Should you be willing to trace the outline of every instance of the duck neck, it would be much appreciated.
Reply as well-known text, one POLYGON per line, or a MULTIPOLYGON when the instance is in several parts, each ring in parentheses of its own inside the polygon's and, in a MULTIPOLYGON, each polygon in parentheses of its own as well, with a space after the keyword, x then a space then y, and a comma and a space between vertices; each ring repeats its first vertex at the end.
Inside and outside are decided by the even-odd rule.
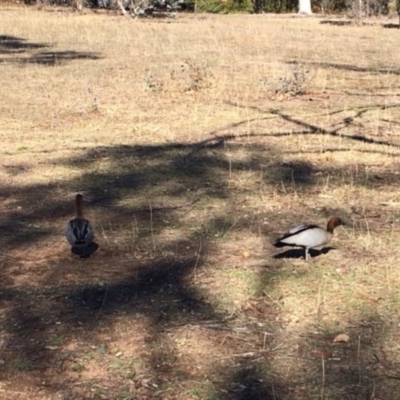
POLYGON ((332 234, 334 230, 337 225, 335 222, 337 222, 333 219, 332 219, 328 222, 327 227, 327 231, 332 234))
POLYGON ((83 206, 82 202, 83 198, 81 195, 77 195, 76 198, 76 208, 77 218, 83 219, 83 206))

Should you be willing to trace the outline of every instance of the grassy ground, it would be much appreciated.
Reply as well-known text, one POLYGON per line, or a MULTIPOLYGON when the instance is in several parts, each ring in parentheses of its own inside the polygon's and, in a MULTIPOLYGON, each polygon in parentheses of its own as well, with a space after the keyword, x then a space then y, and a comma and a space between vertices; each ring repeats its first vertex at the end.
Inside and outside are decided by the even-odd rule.
POLYGON ((399 34, 377 23, 369 26, 336 26, 317 18, 187 15, 174 20, 135 20, 114 15, 69 13, 64 11, 2 8, 0 15, 0 234, 0 399, 230 399, 337 399, 343 400, 400 399, 400 291, 400 196, 399 171, 400 71, 399 34), (312 262, 303 261, 301 251, 274 248, 271 243, 281 233, 303 221, 325 225, 330 216, 340 216, 348 225, 337 229, 329 248, 313 252, 312 262), (85 195, 86 214, 94 226, 99 250, 88 260, 73 256, 63 236, 64 224, 74 215, 73 198, 78 191, 85 195))

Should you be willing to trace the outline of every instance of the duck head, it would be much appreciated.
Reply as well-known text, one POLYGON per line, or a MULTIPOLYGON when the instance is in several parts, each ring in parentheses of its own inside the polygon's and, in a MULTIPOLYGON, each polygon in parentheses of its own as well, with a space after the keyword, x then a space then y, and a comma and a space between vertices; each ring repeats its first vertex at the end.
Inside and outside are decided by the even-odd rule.
POLYGON ((327 231, 331 233, 333 233, 334 230, 337 226, 344 225, 344 224, 341 219, 337 217, 332 217, 328 222, 327 227, 327 231))

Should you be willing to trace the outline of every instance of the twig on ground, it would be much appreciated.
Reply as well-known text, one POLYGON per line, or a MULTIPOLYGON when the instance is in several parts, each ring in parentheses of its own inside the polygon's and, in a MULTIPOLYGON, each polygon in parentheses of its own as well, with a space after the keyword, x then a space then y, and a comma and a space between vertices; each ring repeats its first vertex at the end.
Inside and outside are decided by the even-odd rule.
POLYGON ((98 319, 100 315, 101 311, 102 312, 106 299, 108 292, 108 286, 107 284, 106 288, 102 301, 102 303, 98 311, 97 318, 98 319))

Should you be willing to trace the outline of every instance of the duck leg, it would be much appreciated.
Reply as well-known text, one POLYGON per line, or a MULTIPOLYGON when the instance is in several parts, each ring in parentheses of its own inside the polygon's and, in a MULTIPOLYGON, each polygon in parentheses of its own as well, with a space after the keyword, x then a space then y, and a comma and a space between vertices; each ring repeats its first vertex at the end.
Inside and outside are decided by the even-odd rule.
POLYGON ((309 248, 305 247, 305 260, 310 260, 309 248))

